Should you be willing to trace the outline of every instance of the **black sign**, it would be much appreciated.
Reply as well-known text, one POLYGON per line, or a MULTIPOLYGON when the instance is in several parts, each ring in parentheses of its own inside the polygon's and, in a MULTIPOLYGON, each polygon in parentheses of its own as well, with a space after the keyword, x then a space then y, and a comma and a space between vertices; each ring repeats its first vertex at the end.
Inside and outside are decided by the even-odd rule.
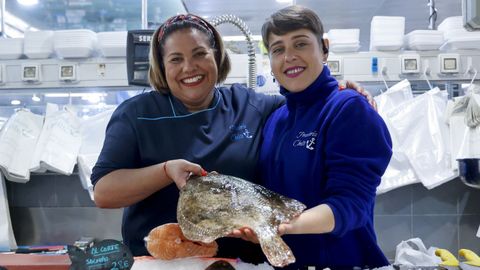
POLYGON ((150 45, 151 40, 152 36, 153 33, 149 31, 147 33, 143 34, 139 34, 133 33, 133 42, 135 43, 139 43, 143 44, 150 45))
POLYGON ((150 86, 148 79, 149 59, 150 44, 154 30, 152 29, 143 29, 141 30, 129 30, 127 36, 127 76, 129 85, 150 86))
POLYGON ((75 246, 69 245, 67 247, 69 256, 72 263, 69 270, 129 270, 133 265, 133 257, 129 249, 123 244, 117 240, 107 239, 99 242, 88 248, 84 251, 75 246))

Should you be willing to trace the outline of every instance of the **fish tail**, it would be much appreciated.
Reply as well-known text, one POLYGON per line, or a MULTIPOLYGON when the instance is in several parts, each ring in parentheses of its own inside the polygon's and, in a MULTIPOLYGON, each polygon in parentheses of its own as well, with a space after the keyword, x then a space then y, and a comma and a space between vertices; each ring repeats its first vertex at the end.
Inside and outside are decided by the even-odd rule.
POLYGON ((272 232, 267 234, 266 236, 259 239, 260 244, 263 252, 266 256, 268 260, 273 266, 278 267, 282 267, 295 262, 295 258, 292 251, 288 246, 278 234, 272 232))

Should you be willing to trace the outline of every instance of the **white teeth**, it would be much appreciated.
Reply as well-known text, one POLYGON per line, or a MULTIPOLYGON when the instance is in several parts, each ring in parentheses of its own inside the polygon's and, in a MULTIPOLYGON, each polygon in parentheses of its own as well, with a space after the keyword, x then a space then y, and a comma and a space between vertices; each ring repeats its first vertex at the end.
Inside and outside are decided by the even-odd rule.
POLYGON ((190 78, 183 79, 182 82, 189 84, 194 83, 202 79, 204 77, 201 75, 197 75, 199 76, 195 76, 190 78))
POLYGON ((285 73, 289 74, 293 74, 298 73, 304 70, 304 68, 297 68, 289 70, 285 73))

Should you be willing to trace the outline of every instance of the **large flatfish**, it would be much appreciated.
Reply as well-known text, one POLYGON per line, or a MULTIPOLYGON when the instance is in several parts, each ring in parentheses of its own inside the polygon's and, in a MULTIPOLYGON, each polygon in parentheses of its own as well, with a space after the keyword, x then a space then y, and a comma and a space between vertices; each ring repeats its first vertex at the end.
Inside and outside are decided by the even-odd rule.
POLYGON ((209 172, 208 176, 193 176, 180 191, 180 195, 177 210, 177 220, 186 238, 194 241, 211 242, 218 238, 223 237, 242 227, 249 227, 256 233, 261 247, 269 262, 274 266, 280 267, 295 262, 295 257, 290 249, 278 234, 278 227, 280 223, 288 221, 297 216, 305 209, 305 205, 293 199, 288 198, 260 186, 236 177, 209 172))

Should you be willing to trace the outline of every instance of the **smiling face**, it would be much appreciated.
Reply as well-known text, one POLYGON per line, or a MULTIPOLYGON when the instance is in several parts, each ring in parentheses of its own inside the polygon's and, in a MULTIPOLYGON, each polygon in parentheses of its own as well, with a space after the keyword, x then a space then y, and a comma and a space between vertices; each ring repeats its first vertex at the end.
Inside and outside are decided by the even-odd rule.
POLYGON ((323 62, 326 61, 326 55, 323 55, 322 48, 313 32, 306 29, 294 30, 283 35, 277 35, 273 33, 269 34, 268 39, 269 49, 268 47, 272 72, 280 84, 290 92, 301 92, 314 82, 323 70, 323 62))
POLYGON ((210 48, 208 37, 200 31, 194 28, 186 28, 177 31, 169 35, 165 40, 163 48, 163 62, 165 70, 165 75, 168 86, 172 94, 182 102, 190 112, 207 109, 213 98, 215 84, 217 80, 218 69, 215 60, 214 49, 210 48))

